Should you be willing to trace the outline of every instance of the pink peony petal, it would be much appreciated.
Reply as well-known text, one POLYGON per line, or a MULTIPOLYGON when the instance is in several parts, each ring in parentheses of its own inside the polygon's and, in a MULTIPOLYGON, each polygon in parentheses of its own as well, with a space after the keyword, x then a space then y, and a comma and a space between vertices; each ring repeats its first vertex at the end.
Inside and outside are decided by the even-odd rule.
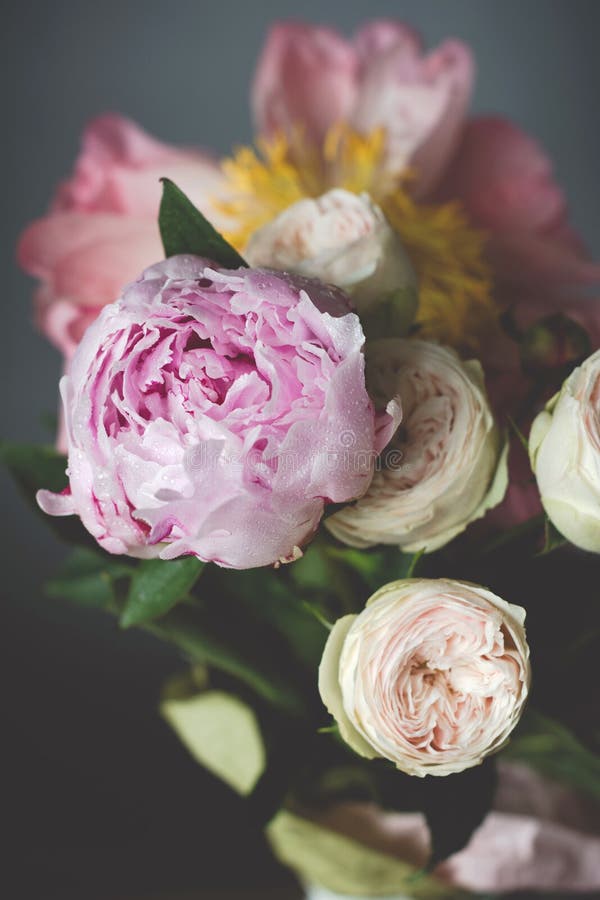
POLYGON ((271 28, 256 71, 252 91, 252 105, 257 131, 269 135, 298 126, 304 130, 307 136, 320 142, 332 124, 348 118, 355 99, 358 62, 353 47, 334 31, 328 28, 281 22, 271 28))
POLYGON ((445 200, 458 198, 477 223, 492 230, 517 228, 521 231, 547 229, 562 220, 566 206, 563 192, 554 181, 551 162, 536 141, 508 120, 497 117, 478 117, 470 120, 465 127, 459 147, 439 189, 439 198, 445 200))

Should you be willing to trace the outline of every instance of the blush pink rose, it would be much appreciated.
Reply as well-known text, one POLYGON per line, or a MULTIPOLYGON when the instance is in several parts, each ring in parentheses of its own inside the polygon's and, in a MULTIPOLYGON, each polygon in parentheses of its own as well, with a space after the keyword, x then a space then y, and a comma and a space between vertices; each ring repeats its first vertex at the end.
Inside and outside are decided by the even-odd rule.
POLYGON ((369 132, 381 126, 388 130, 388 166, 393 171, 401 171, 411 164, 418 172, 420 194, 429 191, 436 185, 456 146, 471 93, 474 72, 471 54, 467 47, 458 41, 447 40, 437 50, 425 54, 418 36, 405 25, 391 20, 375 20, 359 30, 350 42, 329 28, 282 22, 272 27, 257 68, 251 100, 259 133, 270 135, 300 126, 308 137, 320 143, 329 127, 343 120, 360 131, 369 132))
POLYGON ((528 692, 530 676, 529 653, 524 630, 525 610, 507 603, 482 586, 443 579, 408 579, 390 583, 375 593, 361 614, 346 616, 337 621, 328 639, 319 670, 319 688, 323 701, 338 724, 342 738, 361 756, 386 758, 409 775, 447 775, 481 763, 486 756, 502 748, 520 718, 528 692))
POLYGON ((67 358, 71 357, 84 332, 103 306, 117 299, 124 285, 136 277, 140 271, 163 254, 156 222, 161 194, 160 178, 166 176, 174 180, 198 207, 207 211, 209 198, 219 193, 221 181, 218 165, 203 153, 169 146, 150 137, 134 123, 117 115, 106 115, 91 122, 84 133, 81 152, 71 177, 59 187, 48 214, 30 225, 19 240, 18 257, 22 268, 42 282, 36 294, 37 319, 42 330, 67 358))
POLYGON ((43 490, 38 496, 41 508, 53 515, 77 514, 102 547, 111 553, 171 559, 188 553, 230 568, 251 568, 294 559, 316 529, 327 502, 345 502, 363 494, 371 481, 376 454, 390 437, 391 419, 377 420, 365 387, 362 329, 344 294, 317 281, 257 269, 221 270, 197 256, 178 256, 151 267, 126 290, 119 301, 106 307, 83 337, 61 386, 68 439, 69 492, 59 496, 43 490))

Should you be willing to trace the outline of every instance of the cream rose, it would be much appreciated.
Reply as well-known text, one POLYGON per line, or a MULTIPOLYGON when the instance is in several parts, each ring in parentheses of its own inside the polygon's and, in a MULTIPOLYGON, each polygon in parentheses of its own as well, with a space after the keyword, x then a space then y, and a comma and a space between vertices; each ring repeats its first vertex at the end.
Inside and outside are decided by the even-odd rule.
POLYGON ((415 273, 398 237, 389 224, 380 208, 373 203, 367 194, 358 195, 342 189, 333 189, 316 199, 303 199, 293 204, 269 223, 255 232, 243 254, 252 266, 264 266, 317 278, 342 288, 351 296, 358 312, 362 314, 369 313, 382 301, 394 296, 407 328, 414 318, 417 302, 415 273))
POLYGON ((453 350, 432 343, 416 340, 385 339, 367 343, 367 379, 370 392, 377 404, 383 407, 394 397, 403 411, 402 426, 382 456, 381 465, 364 497, 328 519, 326 525, 337 538, 352 546, 363 548, 379 543, 396 544, 408 552, 431 551, 444 545, 503 498, 508 483, 506 448, 491 412, 485 391, 482 368, 477 361, 462 362, 453 350))
POLYGON ((319 670, 319 689, 324 703, 337 722, 342 737, 357 753, 368 758, 383 757, 393 762, 402 771, 412 775, 445 775, 472 767, 503 746, 522 713, 530 681, 529 654, 524 628, 525 610, 509 604, 483 587, 450 580, 407 579, 386 585, 373 595, 362 613, 338 619, 328 639, 319 670))
POLYGON ((561 390, 535 419, 529 436, 529 451, 544 509, 555 526, 567 539, 580 548, 594 552, 600 552, 600 351, 597 351, 569 376, 561 390))

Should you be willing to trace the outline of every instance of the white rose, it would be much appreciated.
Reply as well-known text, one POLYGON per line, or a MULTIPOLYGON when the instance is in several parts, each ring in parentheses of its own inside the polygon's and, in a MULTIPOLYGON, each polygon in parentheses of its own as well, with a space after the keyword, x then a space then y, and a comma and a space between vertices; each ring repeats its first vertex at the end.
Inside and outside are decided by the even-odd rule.
POLYGON ((506 448, 491 412, 485 390, 482 369, 477 361, 462 362, 454 350, 419 340, 386 339, 367 343, 367 386, 377 405, 383 406, 394 397, 403 410, 402 425, 382 455, 381 463, 366 494, 356 503, 348 506, 326 520, 327 527, 339 539, 352 546, 363 548, 379 543, 396 544, 405 551, 434 550, 444 545, 503 498, 508 482, 506 448))
POLYGON ((522 713, 530 680, 529 653, 524 630, 525 611, 502 600, 484 587, 449 580, 409 579, 388 584, 372 596, 362 613, 338 619, 329 636, 319 670, 319 688, 322 699, 339 726, 341 736, 357 753, 368 758, 383 757, 393 762, 402 771, 412 775, 445 775, 472 767, 503 746, 522 713))
POLYGON ((415 274, 401 242, 379 207, 375 205, 367 194, 358 195, 342 189, 333 189, 316 199, 302 199, 291 205, 273 220, 253 234, 245 250, 245 257, 251 266, 264 266, 317 278, 342 288, 351 296, 359 314, 370 313, 382 301, 394 295, 401 306, 406 329, 416 313, 417 298, 415 274))
POLYGON ((544 509, 555 526, 567 539, 580 548, 594 552, 600 552, 600 351, 597 351, 569 376, 561 390, 535 419, 529 436, 529 451, 544 509))

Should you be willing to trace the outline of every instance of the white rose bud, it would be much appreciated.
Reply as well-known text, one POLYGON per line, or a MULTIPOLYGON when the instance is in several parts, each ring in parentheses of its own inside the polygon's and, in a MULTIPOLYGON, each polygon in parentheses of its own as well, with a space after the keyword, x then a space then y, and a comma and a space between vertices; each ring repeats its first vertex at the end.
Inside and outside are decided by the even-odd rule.
POLYGON ((421 340, 386 339, 367 343, 367 384, 376 404, 383 407, 394 398, 403 411, 402 425, 384 452, 368 491, 357 503, 347 506, 326 520, 326 525, 337 538, 354 547, 365 548, 378 543, 395 544, 407 552, 432 551, 444 545, 503 498, 508 482, 506 447, 491 412, 485 390, 482 368, 477 361, 463 362, 453 350, 421 340))
POLYGON ((407 579, 386 585, 373 595, 364 611, 338 620, 329 636, 319 670, 319 688, 322 699, 339 726, 341 736, 358 753, 366 758, 384 757, 409 775, 447 775, 474 766, 504 745, 522 713, 530 680, 529 653, 524 630, 525 610, 509 604, 483 587, 450 580, 407 579))
POLYGON ((351 296, 359 314, 369 314, 384 301, 393 299, 398 322, 398 309, 403 320, 401 326, 406 330, 414 318, 417 304, 416 279, 413 269, 399 238, 378 206, 373 203, 367 194, 358 195, 342 189, 333 189, 316 199, 302 199, 291 205, 273 220, 255 232, 250 239, 244 255, 251 266, 262 266, 302 274, 338 286, 351 296))
POLYGON ((568 377, 561 390, 535 419, 529 436, 529 451, 544 509, 556 528, 572 543, 585 550, 600 553, 600 351, 597 351, 568 377))

